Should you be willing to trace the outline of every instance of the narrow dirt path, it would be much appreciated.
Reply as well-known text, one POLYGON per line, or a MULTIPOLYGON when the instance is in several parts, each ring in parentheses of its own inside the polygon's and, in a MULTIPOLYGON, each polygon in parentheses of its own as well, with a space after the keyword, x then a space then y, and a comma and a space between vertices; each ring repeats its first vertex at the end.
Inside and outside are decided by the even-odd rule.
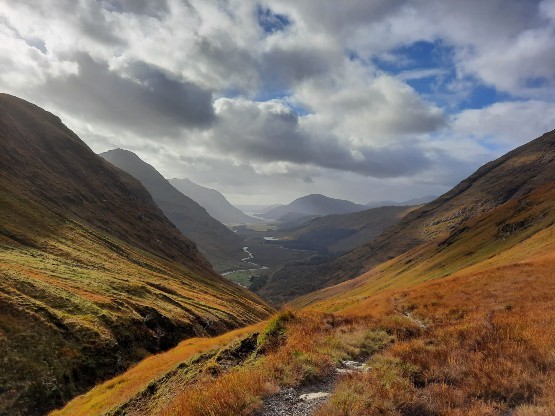
POLYGON ((354 361, 343 361, 340 367, 336 368, 335 374, 328 377, 322 380, 293 388, 284 389, 279 392, 264 399, 263 408, 253 414, 255 416, 311 416, 320 405, 327 401, 337 380, 338 375, 352 372, 367 371, 367 369, 362 362, 354 361))

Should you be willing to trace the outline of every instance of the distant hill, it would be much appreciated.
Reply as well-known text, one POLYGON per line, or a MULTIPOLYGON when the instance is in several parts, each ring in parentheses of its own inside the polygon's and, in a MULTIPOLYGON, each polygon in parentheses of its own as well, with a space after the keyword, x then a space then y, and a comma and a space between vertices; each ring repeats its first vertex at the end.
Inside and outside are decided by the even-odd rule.
POLYGON ((240 204, 242 205, 237 205, 235 206, 241 210, 241 211, 252 215, 257 214, 261 214, 266 212, 281 205, 281 204, 262 205, 250 204, 240 204))
POLYGON ((319 194, 312 194, 297 199, 286 205, 279 206, 263 213, 261 216, 265 218, 277 220, 290 213, 295 213, 299 217, 303 215, 319 215, 317 216, 336 214, 343 214, 361 211, 367 209, 364 205, 356 204, 350 201, 332 198, 319 194))
POLYGON ((295 229, 289 231, 288 236, 299 243, 303 243, 315 250, 319 248, 334 253, 340 253, 348 251, 379 236, 386 228, 397 223, 409 212, 415 209, 414 207, 385 206, 348 214, 335 214, 312 219, 295 229))
POLYGON ((114 149, 99 155, 117 167, 130 174, 141 182, 150 193, 154 200, 164 213, 176 226, 182 233, 197 244, 201 252, 205 254, 215 268, 220 271, 228 269, 230 264, 234 264, 243 257, 243 241, 239 236, 208 214, 205 208, 180 192, 165 179, 155 168, 143 161, 135 154, 129 151, 121 149, 114 149))
POLYGON ((431 202, 409 213, 396 225, 388 229, 376 239, 334 259, 316 259, 311 263, 297 264, 285 267, 272 276, 272 280, 281 280, 280 287, 287 287, 291 297, 353 278, 369 270, 375 266, 391 259, 425 242, 445 236, 474 218, 484 214, 510 201, 517 200, 531 191, 555 180, 555 130, 534 140, 483 166, 472 175, 460 183, 450 191, 431 202))
POLYGON ((196 202, 204 208, 214 218, 224 224, 245 224, 261 222, 261 220, 248 216, 239 209, 234 206, 219 192, 215 190, 201 186, 187 179, 176 179, 168 180, 176 189, 196 202))
POLYGON ((432 201, 438 197, 434 195, 430 195, 416 198, 400 202, 394 201, 372 201, 366 204, 366 207, 371 208, 386 206, 412 206, 421 205, 432 201))
POLYGON ((219 276, 197 249, 163 214, 141 183, 96 155, 55 116, 30 103, 6 94, 0 94, 0 358, 0 415, 42 415, 110 376, 121 372, 147 355, 170 348, 185 338, 210 335, 258 321, 272 311, 259 298, 219 276))

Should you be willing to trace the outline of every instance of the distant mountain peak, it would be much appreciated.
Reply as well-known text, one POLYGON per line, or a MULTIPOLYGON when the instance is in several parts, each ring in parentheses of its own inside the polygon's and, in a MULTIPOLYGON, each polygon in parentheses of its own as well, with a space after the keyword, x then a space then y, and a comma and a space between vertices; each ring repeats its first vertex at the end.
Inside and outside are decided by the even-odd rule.
POLYGON ((299 215, 320 215, 343 214, 362 211, 368 208, 366 206, 354 203, 350 201, 330 197, 320 194, 310 194, 296 199, 289 204, 280 206, 266 212, 262 216, 265 218, 277 220, 291 213, 299 215))

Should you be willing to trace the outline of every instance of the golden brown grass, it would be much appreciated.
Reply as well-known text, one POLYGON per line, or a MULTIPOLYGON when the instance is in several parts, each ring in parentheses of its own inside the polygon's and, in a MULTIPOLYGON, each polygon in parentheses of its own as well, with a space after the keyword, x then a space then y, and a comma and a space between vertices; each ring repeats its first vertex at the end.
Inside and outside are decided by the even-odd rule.
POLYGON ((481 272, 457 276, 425 284, 410 290, 389 293, 386 297, 391 306, 384 319, 390 319, 392 313, 408 311, 428 326, 404 339, 400 339, 381 354, 370 359, 368 363, 372 370, 367 374, 357 374, 340 381, 332 398, 318 415, 372 415, 376 414, 407 415, 411 414, 426 415, 500 415, 510 410, 520 415, 555 414, 555 382, 555 328, 552 324, 555 317, 555 255, 551 253, 531 259, 527 262, 493 268, 481 272))
POLYGON ((338 318, 332 315, 315 313, 297 313, 293 316, 288 312, 284 312, 268 323, 265 332, 271 332, 272 342, 260 334, 261 346, 258 357, 253 359, 247 364, 215 378, 209 375, 191 388, 183 389, 171 403, 160 414, 166 416, 174 415, 187 416, 211 416, 248 415, 258 408, 263 397, 285 387, 289 387, 331 376, 339 360, 354 356, 362 352, 366 325, 362 319, 338 318), (276 322, 282 322, 281 328, 276 331, 276 322))
POLYGON ((215 338, 193 338, 183 341, 176 347, 166 352, 150 356, 122 374, 99 385, 83 395, 76 397, 63 408, 52 412, 51 416, 80 416, 101 415, 125 403, 146 388, 152 383, 195 355, 214 349, 220 348, 239 339, 252 332, 258 331, 262 324, 258 324, 229 332, 215 338))

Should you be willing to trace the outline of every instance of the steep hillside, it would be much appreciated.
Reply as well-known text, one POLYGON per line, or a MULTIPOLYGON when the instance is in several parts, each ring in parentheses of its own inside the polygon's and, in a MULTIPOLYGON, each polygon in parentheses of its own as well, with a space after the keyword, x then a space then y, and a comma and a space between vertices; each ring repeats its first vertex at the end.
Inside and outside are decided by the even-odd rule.
POLYGON ((331 198, 320 194, 312 194, 297 199, 286 205, 279 206, 263 213, 261 216, 270 219, 279 219, 287 214, 292 213, 307 215, 325 215, 350 213, 360 211, 367 209, 366 207, 349 201, 331 198))
POLYGON ((176 179, 168 180, 176 189, 203 207, 214 218, 224 224, 246 224, 259 222, 261 221, 245 214, 239 209, 234 206, 219 192, 215 190, 201 186, 187 179, 176 179))
POLYGON ((166 218, 140 183, 96 155, 54 115, 16 97, 0 94, 0 357, 0 415, 37 415, 59 405, 103 379, 121 371, 150 353, 166 349, 191 336, 213 334, 254 322, 266 316, 270 310, 259 298, 218 276, 191 241, 187 239, 166 218))
POLYGON ((297 288, 299 294, 306 293, 306 282, 317 282, 321 287, 338 283, 355 277, 377 265, 393 258, 425 242, 448 236, 451 231, 463 225, 467 222, 507 202, 516 200, 534 190, 554 180, 555 176, 555 130, 534 140, 483 166, 447 193, 405 216, 397 225, 390 228, 375 240, 363 245, 340 257, 330 260, 315 259, 311 262, 287 266, 272 278, 289 280, 281 285, 289 287, 292 293, 297 288))
POLYGON ((142 160, 132 152, 120 149, 116 149, 100 154, 104 159, 138 179, 149 192, 156 203, 161 209, 169 220, 187 237, 194 241, 202 253, 206 255, 216 270, 223 271, 240 265, 239 260, 244 257, 242 249, 243 243, 240 237, 208 214, 206 209, 174 188, 156 169, 142 160))
POLYGON ((519 197, 513 198, 496 208, 475 217, 456 227, 449 233, 431 241, 425 242, 395 258, 379 265, 355 279, 304 296, 294 300, 293 304, 297 307, 312 305, 318 309, 351 311, 362 310, 371 302, 371 296, 386 290, 406 289, 428 281, 450 276, 469 275, 491 269, 503 274, 504 265, 526 263, 532 256, 549 253, 555 244, 555 177, 551 182, 540 186, 519 197))

